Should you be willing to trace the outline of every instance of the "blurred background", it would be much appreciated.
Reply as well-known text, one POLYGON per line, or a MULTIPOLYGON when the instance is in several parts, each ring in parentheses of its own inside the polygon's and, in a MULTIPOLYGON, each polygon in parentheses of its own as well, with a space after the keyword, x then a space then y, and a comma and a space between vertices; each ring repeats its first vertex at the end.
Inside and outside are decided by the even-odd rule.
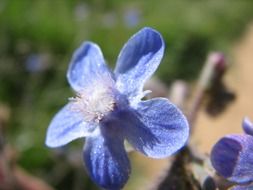
MULTIPOLYGON (((83 140, 76 141, 65 147, 55 150, 47 148, 44 143, 46 131, 49 123, 56 112, 74 95, 66 80, 66 71, 73 52, 84 40, 94 41, 100 46, 109 65, 113 68, 120 49, 129 37, 145 26, 153 27, 161 33, 166 43, 165 55, 155 75, 168 89, 174 81, 179 79, 185 81, 189 88, 189 96, 194 93, 196 82, 209 52, 214 51, 223 52, 229 65, 229 69, 224 78, 228 89, 233 93, 233 102, 216 115, 207 113, 205 103, 201 108, 197 119, 192 141, 198 150, 208 154, 212 145, 224 134, 240 132, 241 120, 246 114, 253 120, 253 78, 251 77, 253 69, 253 1, 207 0, 182 0, 178 1, 166 0, 142 0, 138 1, 108 0, 88 0, 84 1, 72 0, 39 0, 35 1, 23 0, 0 0, 0 135, 1 139, 0 160, 0 183, 3 189, 9 189, 2 184, 10 182, 10 177, 5 178, 5 173, 13 177, 19 184, 28 179, 37 184, 37 188, 45 189, 78 190, 94 190, 98 188, 88 178, 82 165, 81 156, 83 140)), ((159 175, 161 171, 167 164, 167 160, 152 160, 134 152, 130 154, 133 171, 125 190, 138 189, 146 189, 159 175)))

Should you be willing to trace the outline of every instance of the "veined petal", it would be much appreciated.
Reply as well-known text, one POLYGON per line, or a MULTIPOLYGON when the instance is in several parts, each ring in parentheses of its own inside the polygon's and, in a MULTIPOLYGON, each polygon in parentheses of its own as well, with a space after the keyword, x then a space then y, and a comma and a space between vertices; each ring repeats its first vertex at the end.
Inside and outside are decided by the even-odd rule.
POLYGON ((68 81, 73 89, 76 91, 80 91, 90 84, 95 80, 97 81, 98 80, 103 82, 104 79, 109 78, 113 79, 114 78, 112 73, 106 64, 102 53, 99 47, 99 46, 94 43, 90 42, 84 42, 75 52, 73 56, 70 64, 68 69, 67 76, 68 81))
POLYGON ((252 135, 253 137, 253 123, 248 119, 250 118, 245 117, 243 121, 243 124, 242 124, 244 132, 249 135, 252 135))
POLYGON ((244 183, 253 182, 253 137, 249 135, 227 135, 218 141, 214 146, 211 152, 211 161, 213 166, 219 174, 233 182, 240 183, 244 183))
MULTIPOLYGON (((146 101, 143 101, 138 104, 137 113, 134 118, 133 115, 129 115, 129 118, 125 118, 124 122, 128 125, 125 129, 126 138, 131 145, 137 150, 146 155, 150 157, 157 158, 163 158, 168 156, 174 153, 180 149, 186 142, 188 138, 189 132, 188 122, 182 113, 171 103, 167 99, 161 98, 157 98, 146 101)), ((127 117, 126 113, 124 117, 127 117)))
POLYGON ((231 188, 230 190, 253 190, 253 184, 248 184, 250 185, 238 185, 231 188))
POLYGON ((92 125, 85 122, 84 122, 82 117, 78 113, 71 110, 71 104, 69 103, 58 112, 53 119, 50 124, 47 131, 46 140, 46 145, 50 147, 58 147, 66 144, 73 140, 78 138, 87 136, 91 134, 94 130, 96 127, 96 125, 92 125))
POLYGON ((124 185, 129 178, 130 170, 130 164, 127 155, 126 151, 124 150, 123 139, 116 136, 110 136, 96 135, 98 136, 87 137, 84 149, 84 160, 88 173, 94 182, 99 186, 109 190, 120 190, 124 185))
POLYGON ((160 63, 164 52, 164 42, 161 36, 158 32, 153 29, 146 27, 131 37, 127 43, 124 46, 119 54, 115 70, 116 78, 117 76, 117 83, 118 89, 132 99, 136 98, 134 97, 140 98, 144 83, 155 71, 160 63))

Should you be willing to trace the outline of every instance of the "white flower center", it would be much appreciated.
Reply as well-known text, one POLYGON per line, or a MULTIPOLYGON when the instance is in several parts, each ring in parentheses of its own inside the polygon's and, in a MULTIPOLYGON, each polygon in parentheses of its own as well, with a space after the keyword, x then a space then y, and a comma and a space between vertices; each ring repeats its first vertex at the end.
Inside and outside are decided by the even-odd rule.
POLYGON ((111 87, 111 85, 108 86, 100 82, 94 82, 94 83, 85 89, 84 89, 78 93, 77 92, 77 96, 69 99, 72 103, 72 105, 71 109, 80 113, 83 115, 85 121, 90 122, 98 122, 106 115, 114 109, 115 105, 115 96, 113 92, 113 87, 111 87))

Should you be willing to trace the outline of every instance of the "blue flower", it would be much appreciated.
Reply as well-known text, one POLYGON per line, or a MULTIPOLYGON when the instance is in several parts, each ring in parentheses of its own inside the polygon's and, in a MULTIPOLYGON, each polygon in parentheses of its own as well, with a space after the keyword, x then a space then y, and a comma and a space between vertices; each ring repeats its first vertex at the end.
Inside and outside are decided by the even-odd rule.
POLYGON ((240 134, 228 135, 220 139, 214 146, 211 152, 211 161, 214 168, 216 169, 217 173, 226 178, 230 181, 238 184, 231 190, 248 190, 253 189, 253 142, 253 125, 248 118, 245 118, 242 125, 244 130, 245 134, 240 134))
POLYGON ((86 141, 84 147, 83 156, 86 168, 89 175, 96 184, 106 189, 115 190, 121 189, 129 178, 131 168, 127 154, 124 148, 124 141, 126 140, 138 151, 149 157, 156 158, 164 158, 174 153, 182 147, 186 143, 189 132, 188 124, 186 119, 179 109, 165 98, 157 98, 149 100, 141 100, 148 93, 143 88, 145 81, 150 78, 160 64, 164 51, 164 42, 160 34, 156 31, 150 28, 144 28, 137 33, 125 44, 118 57, 116 67, 113 73, 107 66, 100 49, 96 44, 89 42, 85 42, 76 51, 73 56, 67 72, 67 78, 70 85, 76 93, 76 97, 70 98, 68 104, 58 112, 51 122, 48 129, 46 139, 46 145, 50 147, 58 147, 64 145, 77 138, 86 137, 86 141))

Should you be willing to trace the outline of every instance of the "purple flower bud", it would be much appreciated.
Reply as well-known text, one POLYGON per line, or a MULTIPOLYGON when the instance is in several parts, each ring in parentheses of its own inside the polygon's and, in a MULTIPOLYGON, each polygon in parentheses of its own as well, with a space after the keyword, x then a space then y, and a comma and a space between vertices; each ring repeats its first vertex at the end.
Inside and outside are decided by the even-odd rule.
POLYGON ((226 178, 230 181, 242 184, 243 183, 253 182, 253 137, 249 135, 227 135, 219 140, 214 146, 211 152, 211 161, 213 166, 219 174, 226 178))
POLYGON ((253 137, 253 123, 248 119, 250 118, 245 117, 243 121, 243 122, 242 126, 245 133, 249 135, 252 135, 253 137))

